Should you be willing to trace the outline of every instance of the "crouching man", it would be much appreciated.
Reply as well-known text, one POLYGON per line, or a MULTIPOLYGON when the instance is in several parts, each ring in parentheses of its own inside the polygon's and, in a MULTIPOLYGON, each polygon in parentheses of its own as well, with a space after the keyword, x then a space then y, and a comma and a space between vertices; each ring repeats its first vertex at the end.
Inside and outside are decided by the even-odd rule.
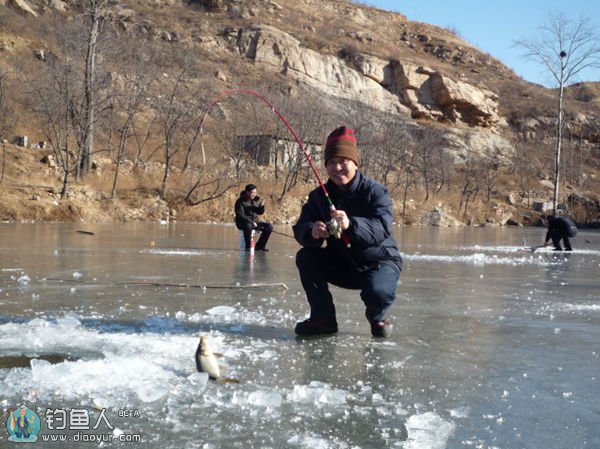
POLYGON ((343 288, 359 290, 373 337, 388 337, 391 333, 391 324, 384 317, 393 302, 402 265, 402 259, 392 234, 393 208, 391 199, 385 187, 362 174, 358 169, 359 159, 356 138, 352 129, 341 126, 328 136, 324 153, 325 166, 329 178, 325 185, 336 210, 332 213, 322 188, 317 188, 311 192, 297 222, 293 227, 294 237, 302 246, 296 257, 296 263, 310 308, 310 318, 295 325, 295 334, 303 336, 337 333, 338 329, 334 301, 329 289, 329 283, 343 288), (342 231, 341 237, 334 235, 342 231))

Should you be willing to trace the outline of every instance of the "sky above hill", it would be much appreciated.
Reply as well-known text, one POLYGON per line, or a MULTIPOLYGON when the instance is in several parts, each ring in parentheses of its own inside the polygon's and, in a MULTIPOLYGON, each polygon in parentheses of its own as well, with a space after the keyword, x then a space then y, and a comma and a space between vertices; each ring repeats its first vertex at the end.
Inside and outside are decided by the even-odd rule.
MULTIPOLYGON (((368 0, 359 2, 383 9, 398 12, 406 16, 409 20, 422 22, 450 29, 458 34, 464 40, 502 62, 525 80, 553 88, 556 84, 546 70, 538 63, 523 58, 524 49, 513 45, 516 40, 531 40, 540 36, 539 28, 548 23, 550 14, 561 13, 575 22, 582 16, 589 17, 596 27, 600 27, 600 0, 506 0, 499 2, 490 2, 478 0, 410 0, 368 0)), ((580 73, 572 82, 581 81, 600 81, 600 68, 580 73)))

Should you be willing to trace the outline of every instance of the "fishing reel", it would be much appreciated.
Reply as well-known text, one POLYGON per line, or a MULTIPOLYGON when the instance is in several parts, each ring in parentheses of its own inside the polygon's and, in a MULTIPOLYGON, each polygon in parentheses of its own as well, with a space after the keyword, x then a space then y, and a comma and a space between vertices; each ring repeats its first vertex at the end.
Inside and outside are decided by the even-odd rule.
POLYGON ((333 218, 327 222, 328 233, 338 239, 340 239, 342 235, 342 231, 341 227, 339 223, 336 219, 333 218))

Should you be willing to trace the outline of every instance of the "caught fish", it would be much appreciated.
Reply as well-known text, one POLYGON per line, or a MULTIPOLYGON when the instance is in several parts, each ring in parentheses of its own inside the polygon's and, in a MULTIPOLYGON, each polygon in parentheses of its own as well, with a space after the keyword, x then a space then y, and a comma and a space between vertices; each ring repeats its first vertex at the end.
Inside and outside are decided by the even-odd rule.
POLYGON ((197 370, 200 372, 206 372, 210 378, 215 380, 221 377, 220 369, 215 354, 210 347, 207 337, 201 335, 199 344, 196 351, 195 358, 197 370))
POLYGON ((210 379, 222 382, 229 382, 238 383, 239 381, 235 379, 223 378, 221 374, 221 368, 218 364, 217 357, 222 354, 214 353, 209 343, 208 337, 201 335, 199 344, 196 350, 195 359, 196 367, 199 372, 206 372, 210 379))
POLYGON ((340 225, 338 221, 336 219, 332 218, 327 224, 328 230, 330 234, 331 235, 338 239, 340 239, 342 234, 342 230, 340 225))

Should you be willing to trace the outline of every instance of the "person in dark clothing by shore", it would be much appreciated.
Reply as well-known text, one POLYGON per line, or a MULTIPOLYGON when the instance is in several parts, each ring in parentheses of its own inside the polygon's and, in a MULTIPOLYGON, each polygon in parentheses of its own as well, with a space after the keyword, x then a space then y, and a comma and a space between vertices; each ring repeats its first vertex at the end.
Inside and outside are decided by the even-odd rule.
POLYGON ((544 245, 547 245, 551 239, 555 250, 556 251, 563 251, 561 244, 561 240, 563 241, 566 251, 572 251, 572 248, 570 238, 574 237, 577 233, 577 227, 572 221, 565 217, 557 216, 548 216, 548 230, 546 234, 544 245))
POLYGON ((326 188, 336 209, 332 212, 321 188, 317 188, 311 192, 297 222, 293 227, 294 237, 302 247, 297 253, 296 262, 310 308, 310 318, 296 324, 295 333, 301 336, 307 336, 336 333, 338 329, 334 301, 329 289, 329 283, 343 288, 360 290, 361 297, 366 309, 365 314, 371 328, 371 334, 376 337, 388 337, 391 333, 391 324, 384 318, 394 299, 402 264, 402 259, 392 234, 393 208, 390 196, 385 187, 362 174, 358 169, 358 154, 357 143, 353 129, 341 126, 328 136, 324 153, 325 166, 329 177, 326 188), (343 232, 342 238, 337 237, 335 227, 343 232))
POLYGON ((235 212, 235 221, 236 227, 244 232, 245 249, 250 251, 251 243, 251 235, 252 231, 260 232, 260 237, 255 246, 255 251, 268 251, 266 246, 273 229, 272 224, 257 220, 258 216, 264 214, 265 210, 265 203, 257 194, 257 187, 253 184, 248 184, 241 193, 234 206, 235 212))

